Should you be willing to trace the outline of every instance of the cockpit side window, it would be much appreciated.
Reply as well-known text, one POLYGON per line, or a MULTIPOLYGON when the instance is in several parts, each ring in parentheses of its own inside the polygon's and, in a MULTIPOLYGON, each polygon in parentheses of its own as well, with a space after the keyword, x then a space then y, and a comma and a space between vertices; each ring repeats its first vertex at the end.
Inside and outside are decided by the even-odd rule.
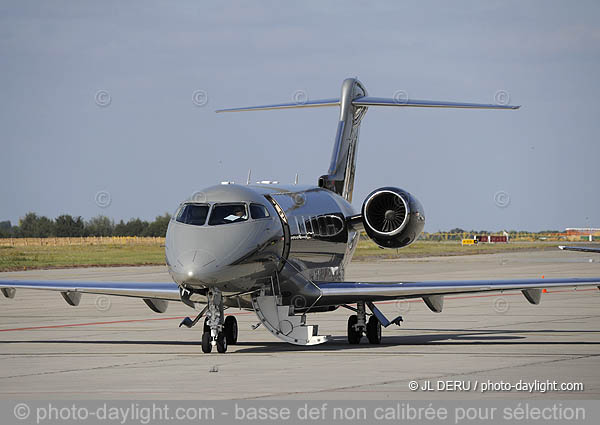
POLYGON ((264 205, 258 204, 252 203, 254 204, 250 204, 250 212, 252 219, 260 219, 269 217, 269 215, 268 211, 264 205))
POLYGON ((209 205, 195 204, 186 204, 181 208, 177 217, 176 221, 181 223, 200 226, 205 224, 209 209, 209 205))
POLYGON ((235 204, 218 204, 213 207, 209 221, 209 225, 217 225, 233 223, 244 221, 248 220, 248 214, 246 209, 246 205, 242 203, 237 203, 235 204))

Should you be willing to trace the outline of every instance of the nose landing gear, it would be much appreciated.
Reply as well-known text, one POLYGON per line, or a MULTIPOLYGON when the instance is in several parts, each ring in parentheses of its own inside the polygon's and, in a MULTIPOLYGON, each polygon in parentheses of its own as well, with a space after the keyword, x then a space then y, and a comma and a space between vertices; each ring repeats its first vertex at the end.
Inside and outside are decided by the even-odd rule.
POLYGON ((202 340, 202 351, 205 353, 210 353, 215 345, 219 353, 225 353, 229 344, 234 345, 237 343, 238 331, 237 321, 235 317, 228 315, 225 319, 222 294, 220 290, 216 289, 212 289, 207 293, 208 303, 206 313, 206 317, 204 322, 202 340))

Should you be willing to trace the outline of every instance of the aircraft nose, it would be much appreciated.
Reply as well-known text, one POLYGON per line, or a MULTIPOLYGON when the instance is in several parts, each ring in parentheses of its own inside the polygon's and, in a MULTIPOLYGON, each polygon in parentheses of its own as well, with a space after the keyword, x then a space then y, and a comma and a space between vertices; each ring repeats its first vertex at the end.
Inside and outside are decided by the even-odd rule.
POLYGON ((183 253, 178 257, 177 262, 183 275, 184 275, 186 280, 202 280, 216 265, 216 257, 207 251, 199 249, 193 249, 195 250, 190 250, 183 253))

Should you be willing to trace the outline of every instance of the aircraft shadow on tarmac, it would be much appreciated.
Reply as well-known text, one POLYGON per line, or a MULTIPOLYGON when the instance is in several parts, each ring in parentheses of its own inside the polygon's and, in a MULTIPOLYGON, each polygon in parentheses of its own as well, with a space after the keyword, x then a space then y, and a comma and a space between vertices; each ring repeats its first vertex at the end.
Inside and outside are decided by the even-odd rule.
MULTIPOLYGON (((596 333, 600 334, 600 330, 526 330, 522 329, 508 330, 484 330, 434 329, 414 329, 413 331, 421 331, 432 332, 422 335, 387 336, 382 338, 382 343, 378 346, 396 346, 400 347, 445 345, 452 346, 531 345, 600 345, 600 341, 575 341, 568 339, 559 339, 562 334, 585 333, 596 333), (528 340, 532 334, 544 334, 549 338, 542 340, 528 340)), ((248 342, 240 341, 232 347, 231 353, 293 352, 332 351, 376 348, 378 345, 371 345, 364 337, 361 344, 355 345, 348 344, 345 336, 334 336, 328 343, 314 346, 297 346, 275 341, 254 341, 248 342)), ((49 340, 5 340, 0 343, 19 344, 51 344, 100 345, 144 345, 167 346, 186 346, 201 345, 201 341, 153 340, 67 340, 63 339, 49 340)))

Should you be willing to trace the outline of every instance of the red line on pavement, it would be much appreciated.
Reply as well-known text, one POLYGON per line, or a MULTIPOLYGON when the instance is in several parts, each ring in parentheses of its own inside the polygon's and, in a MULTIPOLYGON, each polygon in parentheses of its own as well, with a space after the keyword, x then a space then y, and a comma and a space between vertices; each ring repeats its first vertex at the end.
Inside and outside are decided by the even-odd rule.
MULTIPOLYGON (((73 327, 84 326, 101 325, 112 324, 131 323, 152 321, 173 320, 182 320, 187 316, 178 316, 176 317, 163 317, 159 318, 139 319, 120 320, 114 321, 93 322, 72 324, 50 325, 33 327, 29 327, 8 329, 0 329, 0 332, 15 331, 33 330, 46 329, 58 328, 73 327)), ((238 315, 249 314, 252 312, 240 312, 236 313, 232 313, 232 315, 238 315)))

